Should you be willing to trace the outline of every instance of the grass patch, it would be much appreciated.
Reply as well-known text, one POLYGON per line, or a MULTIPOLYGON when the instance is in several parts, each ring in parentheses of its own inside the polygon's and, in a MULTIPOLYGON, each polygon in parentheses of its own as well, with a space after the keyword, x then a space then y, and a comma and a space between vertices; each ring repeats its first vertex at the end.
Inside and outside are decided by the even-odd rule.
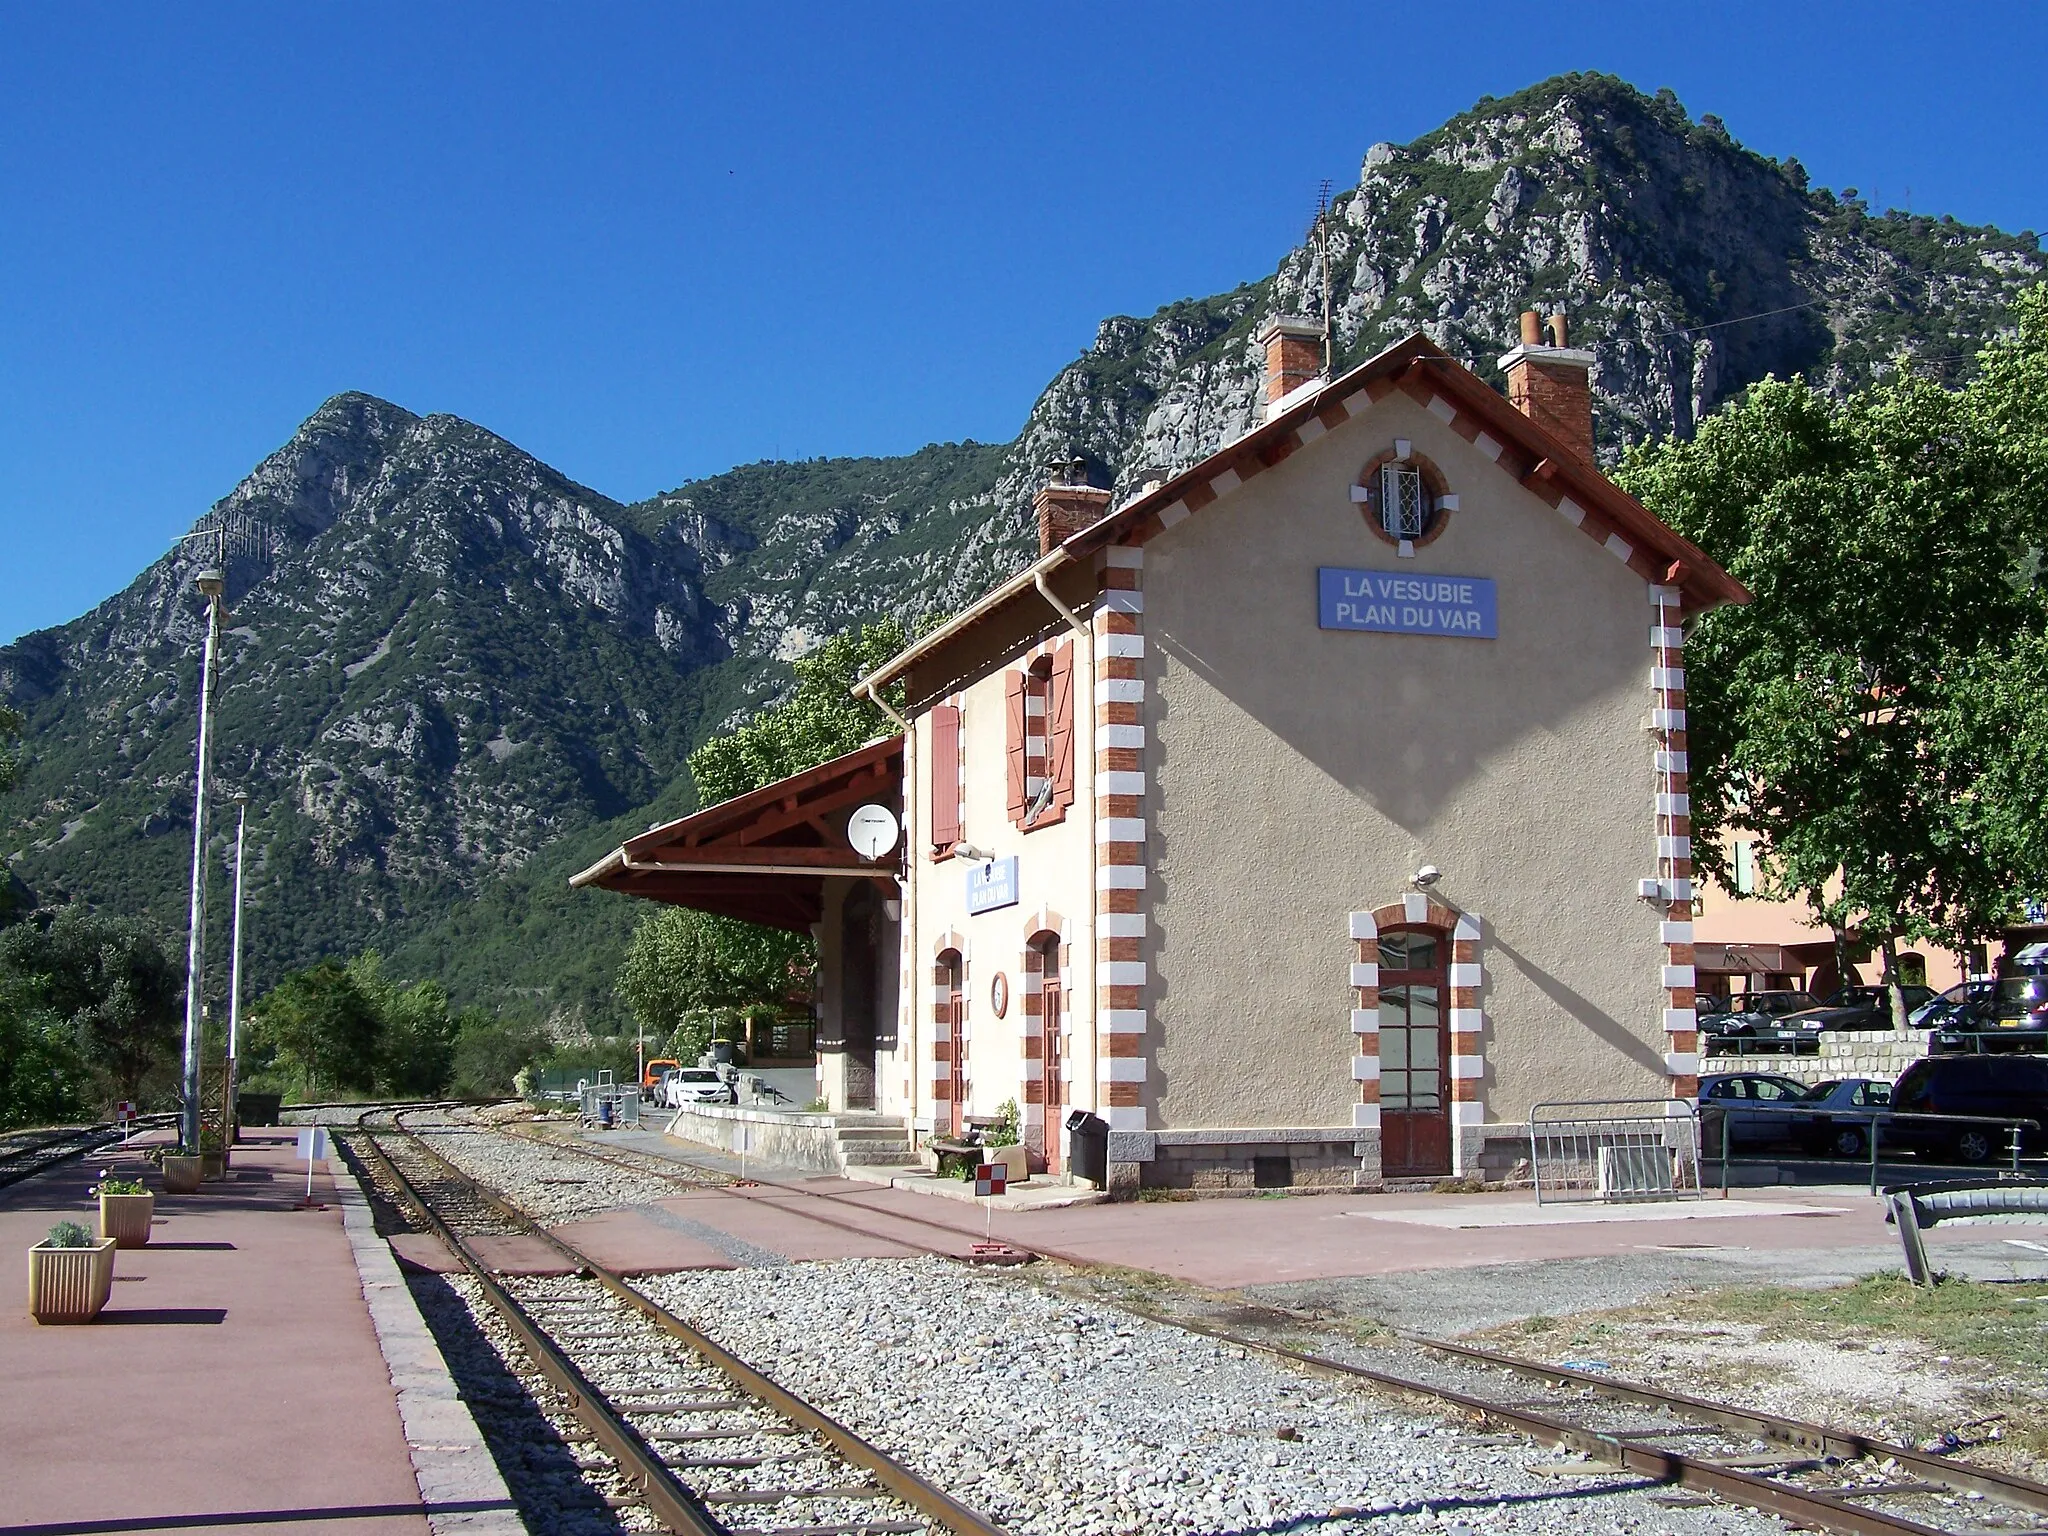
POLYGON ((1767 1336, 1811 1338, 1817 1334, 1844 1333, 1913 1340, 1951 1359, 1976 1360, 2002 1368, 2040 1372, 2048 1367, 2048 1299, 2048 1285, 2019 1285, 1950 1279, 1932 1287, 1915 1287, 1898 1271, 1885 1271, 1842 1287, 1819 1290, 1765 1286, 1710 1292, 1692 1309, 1694 1313, 1761 1325, 1767 1336))

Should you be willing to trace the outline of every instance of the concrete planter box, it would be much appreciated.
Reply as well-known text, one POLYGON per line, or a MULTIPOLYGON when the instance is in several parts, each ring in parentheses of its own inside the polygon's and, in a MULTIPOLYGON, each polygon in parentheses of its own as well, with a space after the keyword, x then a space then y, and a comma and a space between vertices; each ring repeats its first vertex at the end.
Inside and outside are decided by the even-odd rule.
POLYGON ((88 1248, 58 1249, 41 1243, 30 1249, 30 1309, 39 1324, 69 1324, 90 1322, 98 1315, 110 1296, 116 1244, 110 1237, 88 1248))
POLYGON ((217 1180, 224 1177, 226 1169, 226 1159, 225 1152, 221 1150, 209 1150, 201 1152, 202 1172, 202 1180, 217 1180))
POLYGON ((166 1194, 190 1194, 198 1191, 202 1182, 203 1160, 199 1155, 184 1156, 166 1156, 161 1160, 166 1194))
POLYGON ((99 1228, 101 1239, 114 1241, 121 1248, 141 1248, 148 1243, 153 1216, 155 1196, 150 1193, 137 1194, 103 1194, 99 1196, 100 1208, 99 1228))

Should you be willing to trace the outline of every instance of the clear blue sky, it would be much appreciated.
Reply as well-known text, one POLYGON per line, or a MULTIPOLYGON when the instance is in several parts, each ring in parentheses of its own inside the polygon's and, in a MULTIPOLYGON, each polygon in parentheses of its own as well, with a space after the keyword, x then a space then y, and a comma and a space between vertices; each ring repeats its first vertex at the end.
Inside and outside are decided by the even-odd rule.
POLYGON ((333 392, 354 388, 481 422, 594 488, 626 500, 758 458, 897 452, 939 439, 1008 440, 1051 373, 1091 342, 1097 320, 1262 276, 1303 229, 1319 179, 1351 185, 1369 143, 1412 138, 1475 102, 1568 69, 1606 70, 1720 116, 1752 148, 1802 159, 1817 183, 2005 229, 2048 228, 2048 126, 2039 95, 2048 8, 2027 6, 1515 4, 1057 5, 887 7, 376 4, 10 5, 0 15, 0 639, 71 618, 118 589, 333 392))

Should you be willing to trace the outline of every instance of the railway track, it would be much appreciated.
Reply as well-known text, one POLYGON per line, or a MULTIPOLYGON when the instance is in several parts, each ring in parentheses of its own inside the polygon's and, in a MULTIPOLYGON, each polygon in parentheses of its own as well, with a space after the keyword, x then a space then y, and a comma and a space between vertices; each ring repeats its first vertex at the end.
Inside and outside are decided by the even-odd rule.
MULTIPOLYGON (((1195 1319, 1126 1306, 1140 1316, 1315 1371, 1424 1399, 1586 1457, 1590 1466, 1615 1468, 1667 1485, 1776 1515, 1799 1526, 1869 1536, 2048 1536, 2048 1484, 1884 1440, 1414 1333, 1399 1333, 1396 1348, 1360 1348, 1361 1358, 1343 1358, 1195 1319)), ((962 1229, 941 1221, 864 1207, 840 1194, 771 1179, 756 1179, 757 1193, 715 1171, 686 1164, 693 1171, 676 1182, 750 1200, 776 1196, 778 1208, 907 1246, 921 1247, 901 1229, 920 1226, 945 1234, 952 1246, 920 1245, 925 1254, 957 1258, 962 1229), (872 1219, 866 1224, 846 1219, 855 1210, 872 1219)), ((650 1159, 567 1143, 565 1150, 644 1173, 650 1159)), ((1085 1273, 1101 1269, 1094 1259, 1035 1244, 1032 1253, 1085 1273)), ((1278 1314, 1282 1327, 1297 1327, 1312 1320, 1278 1314)))
POLYGON ((695 1536, 911 1536, 915 1533, 1003 1536, 1001 1529, 728 1351, 535 1222, 508 1199, 453 1166, 387 1110, 389 1126, 372 1126, 376 1111, 363 1115, 350 1139, 379 1182, 449 1249, 529 1360, 557 1414, 574 1420, 573 1438, 603 1454, 591 1469, 614 1510, 640 1509, 666 1529, 695 1536), (509 1235, 538 1239, 578 1270, 565 1278, 515 1278, 496 1274, 472 1243, 476 1237, 509 1235))
MULTIPOLYGON (((0 1140, 0 1188, 15 1184, 60 1164, 118 1144, 125 1136, 121 1126, 111 1123, 14 1133, 0 1140)), ((151 1129, 171 1121, 172 1116, 156 1115, 138 1120, 131 1129, 151 1129)))

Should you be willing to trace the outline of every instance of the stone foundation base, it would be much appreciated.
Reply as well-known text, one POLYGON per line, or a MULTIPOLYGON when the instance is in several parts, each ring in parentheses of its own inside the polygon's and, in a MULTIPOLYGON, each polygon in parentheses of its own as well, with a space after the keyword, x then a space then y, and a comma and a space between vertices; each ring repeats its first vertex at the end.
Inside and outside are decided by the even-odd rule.
MULTIPOLYGON (((1109 1192, 1127 1198, 1146 1188, 1222 1194, 1265 1189, 1382 1189, 1380 1133, 1375 1129, 1331 1128, 1217 1128, 1110 1133, 1109 1192)), ((1528 1130, 1523 1124, 1493 1124, 1461 1127, 1457 1173, 1442 1175, 1497 1184, 1526 1184, 1530 1178, 1528 1130)))

